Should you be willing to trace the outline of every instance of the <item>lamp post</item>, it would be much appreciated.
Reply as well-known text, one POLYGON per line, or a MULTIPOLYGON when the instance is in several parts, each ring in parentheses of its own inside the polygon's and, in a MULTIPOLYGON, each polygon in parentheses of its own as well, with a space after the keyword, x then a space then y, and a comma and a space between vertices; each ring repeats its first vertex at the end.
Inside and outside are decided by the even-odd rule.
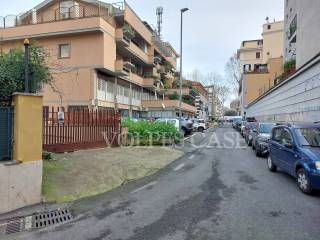
POLYGON ((30 43, 28 39, 26 39, 24 40, 25 54, 24 64, 25 66, 25 80, 24 85, 25 83, 25 93, 29 93, 29 49, 30 43))
POLYGON ((182 115, 182 72, 183 68, 182 67, 182 63, 183 43, 183 13, 189 10, 188 8, 184 8, 180 10, 181 12, 181 22, 180 39, 180 85, 179 83, 180 87, 179 104, 179 128, 181 131, 182 115))

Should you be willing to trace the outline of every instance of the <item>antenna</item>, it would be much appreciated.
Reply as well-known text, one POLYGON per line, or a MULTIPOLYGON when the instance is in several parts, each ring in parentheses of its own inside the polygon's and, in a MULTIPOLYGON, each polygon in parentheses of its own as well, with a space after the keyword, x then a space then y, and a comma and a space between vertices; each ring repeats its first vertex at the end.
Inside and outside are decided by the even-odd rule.
POLYGON ((161 35, 162 28, 163 18, 162 20, 163 12, 163 7, 158 7, 156 10, 157 20, 158 28, 157 30, 159 38, 161 35))

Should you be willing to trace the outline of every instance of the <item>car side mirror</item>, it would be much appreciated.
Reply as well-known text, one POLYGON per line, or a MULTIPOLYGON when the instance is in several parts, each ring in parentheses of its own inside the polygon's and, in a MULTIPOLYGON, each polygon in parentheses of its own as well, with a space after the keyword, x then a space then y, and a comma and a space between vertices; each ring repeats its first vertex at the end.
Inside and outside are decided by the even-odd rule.
POLYGON ((284 146, 289 149, 293 149, 294 147, 295 146, 291 143, 285 143, 284 146))

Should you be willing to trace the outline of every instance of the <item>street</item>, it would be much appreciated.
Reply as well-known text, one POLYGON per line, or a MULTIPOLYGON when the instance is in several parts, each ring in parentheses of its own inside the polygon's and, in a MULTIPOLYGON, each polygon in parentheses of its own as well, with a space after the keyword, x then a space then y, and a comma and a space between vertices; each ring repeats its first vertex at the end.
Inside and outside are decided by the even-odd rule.
POLYGON ((201 143, 201 148, 192 148, 188 145, 183 148, 185 155, 155 175, 136 182, 130 183, 111 192, 76 202, 70 207, 75 216, 74 220, 66 224, 37 231, 20 233, 16 235, 8 236, 8 239, 81 239, 92 240, 96 239, 123 240, 180 240, 233 239, 237 240, 248 239, 272 239, 283 240, 294 239, 313 240, 319 238, 320 230, 320 193, 308 197, 299 191, 293 178, 279 171, 275 173, 269 172, 266 165, 266 159, 256 157, 250 147, 246 147, 239 135, 231 126, 226 125, 215 130, 209 129, 205 135, 197 134, 197 143, 201 143), (218 148, 216 144, 212 143, 213 135, 223 145, 230 142, 225 138, 226 134, 233 137, 241 148, 218 148))

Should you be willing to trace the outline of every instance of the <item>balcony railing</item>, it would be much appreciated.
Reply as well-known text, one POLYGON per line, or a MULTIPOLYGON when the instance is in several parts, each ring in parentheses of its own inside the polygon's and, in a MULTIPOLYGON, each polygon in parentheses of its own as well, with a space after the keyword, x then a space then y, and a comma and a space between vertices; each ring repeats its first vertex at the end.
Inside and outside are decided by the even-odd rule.
POLYGON ((62 7, 54 10, 42 11, 44 12, 30 11, 22 14, 16 15, 9 15, 5 17, 0 17, 0 28, 11 28, 21 26, 32 25, 46 23, 75 19, 97 17, 101 17, 109 23, 113 25, 113 23, 111 20, 112 17, 108 9, 99 5, 87 5, 86 6, 78 5, 68 8, 64 8, 62 7))
POLYGON ((121 59, 117 59, 115 62, 115 71, 122 74, 123 75, 129 75, 130 73, 130 69, 127 65, 126 62, 121 59))

